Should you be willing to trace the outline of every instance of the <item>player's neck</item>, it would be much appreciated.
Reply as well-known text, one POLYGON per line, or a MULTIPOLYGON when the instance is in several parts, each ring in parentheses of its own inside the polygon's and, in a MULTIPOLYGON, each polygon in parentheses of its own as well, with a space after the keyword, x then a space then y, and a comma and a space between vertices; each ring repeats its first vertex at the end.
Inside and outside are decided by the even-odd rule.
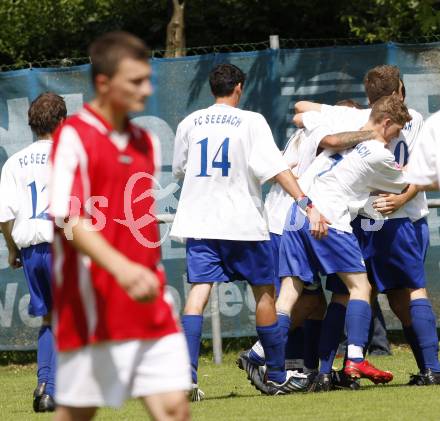
POLYGON ((121 113, 119 110, 115 110, 111 105, 96 98, 90 102, 90 107, 99 114, 118 132, 124 132, 127 125, 127 121, 128 117, 126 113, 121 113))
POLYGON ((374 132, 374 136, 373 139, 385 144, 387 143, 383 135, 382 136, 381 126, 379 126, 369 121, 360 129, 363 131, 370 131, 374 132))
POLYGON ((230 95, 232 96, 224 97, 217 97, 215 101, 215 104, 220 104, 227 105, 233 107, 238 107, 239 101, 241 99, 236 97, 238 96, 234 95, 230 95))

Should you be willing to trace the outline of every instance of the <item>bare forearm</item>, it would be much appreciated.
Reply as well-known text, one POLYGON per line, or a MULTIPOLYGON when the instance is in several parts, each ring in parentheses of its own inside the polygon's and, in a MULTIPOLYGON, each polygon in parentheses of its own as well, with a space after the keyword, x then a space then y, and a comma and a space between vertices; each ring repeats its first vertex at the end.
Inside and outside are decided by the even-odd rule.
POLYGON ((296 102, 294 107, 295 113, 302 113, 310 111, 316 111, 320 112, 321 110, 321 105, 320 103, 316 103, 309 101, 299 101, 297 102, 296 102))
POLYGON ((79 218, 78 223, 72 227, 73 243, 76 249, 77 249, 82 253, 90 257, 93 261, 113 275, 116 276, 128 261, 128 259, 121 253, 109 244, 105 238, 98 231, 93 231, 87 228, 87 222, 83 218, 79 218))
POLYGON ((401 194, 404 195, 405 203, 409 202, 411 200, 416 196, 419 191, 418 187, 415 185, 411 184, 404 190, 405 191, 401 194))
POLYGON ((374 131, 354 131, 352 132, 343 132, 325 136, 320 142, 319 146, 326 149, 330 149, 334 150, 339 151, 351 148, 364 141, 370 140, 374 138, 374 131))
POLYGON ((285 191, 289 194, 295 199, 296 199, 304 195, 297 181, 290 170, 285 170, 274 177, 275 181, 281 185, 285 191))
POLYGON ((18 249, 12 237, 12 230, 14 223, 15 220, 11 220, 6 222, 0 223, 0 227, 4 236, 8 249, 11 250, 18 249))

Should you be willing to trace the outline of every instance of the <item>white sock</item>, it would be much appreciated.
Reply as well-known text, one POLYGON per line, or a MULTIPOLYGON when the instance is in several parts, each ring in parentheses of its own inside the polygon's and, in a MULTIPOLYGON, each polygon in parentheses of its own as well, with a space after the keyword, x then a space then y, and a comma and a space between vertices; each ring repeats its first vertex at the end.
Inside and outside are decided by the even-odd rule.
POLYGON ((256 353, 260 358, 264 360, 265 359, 265 355, 264 350, 262 346, 260 341, 258 340, 252 347, 252 351, 256 353))
POLYGON ((363 350, 364 349, 360 346, 349 344, 347 350, 347 358, 349 359, 353 359, 357 358, 364 359, 363 350))

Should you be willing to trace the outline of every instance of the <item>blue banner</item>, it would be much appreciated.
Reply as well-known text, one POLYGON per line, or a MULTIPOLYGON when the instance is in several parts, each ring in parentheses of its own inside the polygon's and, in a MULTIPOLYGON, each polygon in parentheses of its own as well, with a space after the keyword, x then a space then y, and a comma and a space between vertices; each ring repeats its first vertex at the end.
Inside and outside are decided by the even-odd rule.
MULTIPOLYGON (((363 76, 369 68, 382 64, 395 64, 400 68, 406 88, 408 106, 421 112, 425 118, 440 108, 440 60, 439 43, 412 45, 388 44, 367 46, 315 48, 288 50, 270 50, 242 53, 223 53, 174 59, 152 59, 154 95, 148 100, 144 113, 132 116, 138 124, 151 130, 158 135, 162 143, 163 163, 160 179, 161 186, 165 187, 173 183, 171 173, 172 151, 175 131, 178 123, 191 112, 211 105, 213 101, 208 84, 208 75, 211 68, 218 63, 227 62, 233 63, 247 73, 241 107, 264 114, 272 129, 277 143, 281 148, 294 128, 292 121, 294 103, 302 98, 331 104, 349 98, 367 105, 363 87, 363 76)), ((27 122, 27 112, 31 101, 39 94, 46 91, 56 92, 65 98, 69 114, 73 113, 94 96, 89 74, 89 64, 67 68, 45 69, 30 69, 0 73, 0 168, 8 157, 32 142, 33 137, 27 122)), ((40 319, 30 318, 27 314, 28 293, 22 271, 12 271, 7 264, 7 250, 3 239, 0 235, 0 349, 34 349, 40 319)), ((219 292, 223 335, 229 337, 255 334, 255 305, 250 288, 243 282, 220 285, 219 292)), ((162 246, 164 263, 166 268, 170 290, 175 299, 178 311, 182 310, 187 289, 183 246, 167 239, 169 225, 161 225, 161 234, 165 240, 162 246)), ((432 298, 438 315, 440 311, 440 286, 437 281, 440 258, 440 216, 435 208, 429 215, 431 243, 426 266, 432 298)), ((158 202, 158 213, 173 213, 177 207, 179 190, 158 202)), ((401 328, 384 302, 385 314, 390 328, 401 328)), ((205 323, 204 336, 210 336, 210 323, 205 323)), ((209 305, 206 314, 209 321, 209 305)))

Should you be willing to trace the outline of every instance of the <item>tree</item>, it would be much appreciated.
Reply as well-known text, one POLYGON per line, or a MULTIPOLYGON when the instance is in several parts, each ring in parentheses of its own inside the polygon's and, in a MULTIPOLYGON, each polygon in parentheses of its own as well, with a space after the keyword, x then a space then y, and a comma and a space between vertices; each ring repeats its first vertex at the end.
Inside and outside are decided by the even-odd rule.
POLYGON ((166 37, 166 52, 165 57, 180 57, 185 55, 185 33, 184 12, 185 2, 180 3, 180 0, 169 0, 169 6, 171 6, 173 11, 170 21, 167 26, 166 37))
POLYGON ((373 0, 369 2, 353 2, 347 6, 342 17, 342 21, 347 22, 351 31, 355 36, 368 42, 383 42, 401 39, 406 37, 413 38, 423 36, 428 36, 434 34, 438 34, 440 30, 440 13, 439 11, 440 1, 436 0, 373 0))

